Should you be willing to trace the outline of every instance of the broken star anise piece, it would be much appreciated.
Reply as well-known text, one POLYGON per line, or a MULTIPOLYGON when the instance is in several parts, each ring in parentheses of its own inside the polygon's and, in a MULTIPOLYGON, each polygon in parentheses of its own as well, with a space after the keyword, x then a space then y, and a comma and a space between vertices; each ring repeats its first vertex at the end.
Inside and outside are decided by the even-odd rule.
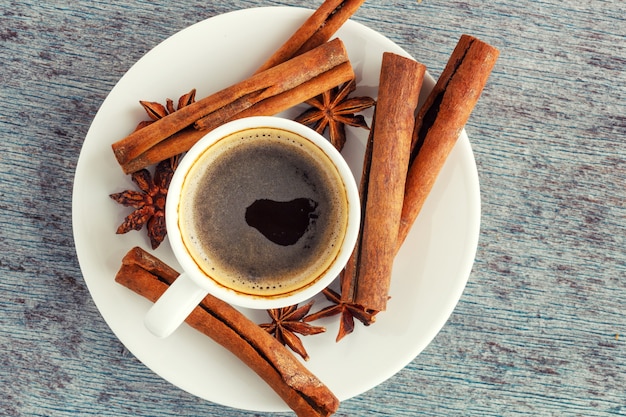
POLYGON ((346 140, 345 125, 369 129, 364 117, 360 115, 355 114, 373 106, 375 102, 374 98, 364 96, 348 98, 348 95, 356 89, 356 83, 354 79, 338 87, 336 87, 323 93, 316 97, 305 102, 312 107, 295 118, 295 121, 312 128, 322 135, 328 126, 329 130, 329 137, 330 141, 338 150, 342 150, 346 140))
POLYGON ((308 354, 296 333, 306 336, 325 332, 325 327, 313 326, 303 321, 313 305, 314 301, 310 302, 298 308, 297 305, 281 308, 267 310, 272 322, 268 323, 260 324, 260 327, 270 333, 281 343, 288 346, 305 360, 309 359, 308 354))
POLYGON ((375 314, 367 311, 359 305, 342 301, 341 296, 329 288, 327 288, 322 291, 325 297, 334 304, 323 309, 304 318, 306 322, 317 320, 323 318, 341 314, 340 326, 336 341, 338 342, 348 334, 352 333, 354 329, 354 318, 358 319, 362 323, 367 326, 375 322, 375 314))
POLYGON ((170 182, 174 172, 178 165, 180 157, 176 156, 158 163, 153 177, 147 169, 139 170, 132 174, 132 179, 141 191, 128 190, 123 192, 111 194, 112 199, 121 204, 136 209, 127 216, 117 230, 116 234, 123 234, 133 230, 139 230, 146 225, 152 249, 156 249, 164 239, 166 235, 165 218, 165 203, 170 182))

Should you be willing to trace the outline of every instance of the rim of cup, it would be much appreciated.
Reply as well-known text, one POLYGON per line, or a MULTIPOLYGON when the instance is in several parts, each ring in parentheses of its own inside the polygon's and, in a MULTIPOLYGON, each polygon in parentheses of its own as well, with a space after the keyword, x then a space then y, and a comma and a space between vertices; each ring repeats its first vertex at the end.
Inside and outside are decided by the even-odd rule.
POLYGON ((352 171, 339 151, 323 136, 312 129, 295 121, 275 116, 253 116, 228 122, 209 132, 196 143, 182 158, 174 174, 169 187, 165 213, 168 238, 172 250, 183 271, 198 285, 206 290, 212 295, 230 304, 245 308, 260 309, 280 308, 300 303, 318 294, 335 280, 349 259, 357 240, 360 226, 360 202, 358 190, 352 171), (209 147, 223 138, 236 132, 265 127, 289 131, 308 139, 324 152, 336 167, 343 182, 348 206, 348 220, 342 244, 330 267, 317 279, 301 288, 288 293, 269 296, 247 294, 224 286, 207 276, 194 261, 183 243, 178 224, 178 206, 182 187, 187 173, 200 155, 209 147))

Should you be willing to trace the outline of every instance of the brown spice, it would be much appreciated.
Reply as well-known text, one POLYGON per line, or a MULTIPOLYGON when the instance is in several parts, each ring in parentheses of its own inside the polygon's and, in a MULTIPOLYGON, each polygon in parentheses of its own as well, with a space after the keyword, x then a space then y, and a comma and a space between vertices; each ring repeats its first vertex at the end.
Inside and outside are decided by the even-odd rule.
POLYGON ((386 309, 394 259, 396 254, 397 235, 403 203, 406 177, 416 109, 425 70, 425 66, 411 59, 396 54, 385 52, 383 56, 379 84, 379 93, 366 153, 361 181, 362 220, 359 238, 352 255, 342 274, 342 284, 341 295, 343 300, 363 306, 367 311, 375 313, 386 309))
POLYGON ((282 308, 268 310, 268 313, 273 322, 260 324, 260 326, 275 337, 281 344, 289 346, 293 351, 300 355, 303 359, 308 360, 309 356, 296 333, 307 336, 322 333, 326 331, 325 327, 313 326, 303 321, 310 310, 314 302, 310 302, 300 307, 296 305, 282 308))
MULTIPOLYGON (((292 354, 273 337, 230 305, 212 296, 207 296, 186 320, 190 326, 208 336, 239 358, 265 381, 299 417, 327 417, 336 412, 339 402, 333 393, 292 354)), ((153 302, 158 299, 178 276, 177 272, 159 259, 136 246, 126 254, 122 261, 122 265, 115 278, 117 282, 153 302)))
POLYGON ((406 184, 404 202, 397 242, 398 250, 406 238, 437 178, 478 100, 494 67, 499 54, 498 49, 472 36, 462 34, 435 86, 416 116, 412 142, 412 150, 406 184))
MULTIPOLYGON (((349 61, 339 65, 332 70, 303 83, 295 88, 259 102, 233 116, 232 120, 246 117, 264 115, 273 115, 296 105, 304 102, 311 97, 310 89, 318 89, 320 85, 326 85, 330 88, 352 78, 354 74, 349 61)), ((132 172, 184 151, 188 149, 207 133, 208 129, 216 127, 216 118, 209 118, 200 123, 205 123, 212 119, 213 125, 199 130, 191 126, 176 133, 136 157, 122 166, 123 172, 132 172)), ((325 91, 321 88, 320 92, 325 91)))
MULTIPOLYGON (((277 101, 284 108, 271 107, 274 112, 282 111, 313 97, 335 86, 354 78, 354 73, 349 61, 344 45, 339 39, 335 39, 310 51, 213 94, 164 117, 116 142, 112 146, 116 158, 126 173, 130 164, 135 168, 134 159, 141 159, 144 154, 175 135, 180 134, 186 129, 195 128, 207 132, 225 122, 241 117, 241 114, 256 108, 259 115, 257 106, 280 97, 277 101)), ((184 147, 177 147, 175 154, 186 151, 196 142, 184 140, 184 147)), ((198 140, 201 136, 193 139, 198 140)))
POLYGON ((353 332, 355 323, 354 322, 354 317, 362 323, 367 326, 375 322, 375 314, 368 312, 361 306, 354 303, 343 301, 341 296, 330 288, 327 288, 322 291, 327 300, 331 301, 333 304, 317 312, 303 318, 305 322, 312 321, 341 314, 340 325, 336 340, 337 342, 347 335, 353 332))
POLYGON ((325 0, 315 11, 292 35, 255 73, 258 73, 275 66, 292 58, 308 51, 328 41, 331 37, 358 9, 364 2, 364 0, 325 0))
POLYGON ((149 121, 143 121, 137 126, 137 130, 146 126, 157 120, 158 120, 174 112, 195 102, 196 89, 192 89, 191 91, 183 95, 179 98, 177 108, 174 108, 173 100, 169 98, 166 99, 166 106, 164 106, 158 102, 140 101, 140 103, 148 115, 152 119, 149 121))
POLYGON ((329 138, 331 143, 340 151, 342 150, 346 140, 345 125, 369 129, 369 128, 363 116, 355 114, 371 107, 375 104, 375 100, 370 97, 348 97, 356 88, 356 81, 353 79, 340 87, 338 86, 331 89, 314 98, 306 101, 305 103, 313 107, 305 111, 295 118, 296 121, 312 128, 322 135, 328 126, 329 132, 329 138))
POLYGON ((165 238, 167 233, 165 223, 165 204, 169 186, 174 172, 178 165, 179 157, 175 156, 157 164, 153 177, 147 169, 142 169, 132 174, 132 179, 141 191, 128 190, 110 195, 113 200, 125 206, 136 209, 127 216, 115 232, 118 234, 124 234, 132 230, 140 230, 145 224, 152 249, 156 249, 165 238))
MULTIPOLYGON (((123 234, 133 230, 139 230, 146 225, 152 249, 156 249, 164 239, 166 235, 165 219, 164 215, 167 193, 171 179, 179 161, 181 155, 175 155, 170 158, 163 160, 155 167, 154 178, 147 169, 133 170, 132 179, 141 191, 128 190, 120 193, 111 194, 110 197, 122 205, 135 208, 133 212, 127 216, 117 230, 116 234, 123 234)), ((191 104, 195 101, 196 90, 193 89, 180 97, 175 109, 173 100, 167 97, 165 106, 157 102, 145 101, 139 101, 151 120, 140 122, 134 131, 142 129, 156 121, 178 110, 191 104)))

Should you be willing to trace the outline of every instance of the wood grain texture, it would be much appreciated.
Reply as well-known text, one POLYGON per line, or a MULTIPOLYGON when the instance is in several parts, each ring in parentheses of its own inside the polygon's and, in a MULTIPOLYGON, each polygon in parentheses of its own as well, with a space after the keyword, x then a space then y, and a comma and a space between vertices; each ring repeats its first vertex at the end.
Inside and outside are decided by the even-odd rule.
MULTIPOLYGON (((467 126, 479 169, 483 210, 479 248, 471 279, 451 319, 427 349, 400 373, 378 387, 341 405, 337 416, 626 416, 626 150, 626 30, 622 0, 390 1, 370 0, 360 7, 354 18, 394 40, 438 76, 461 33, 472 34, 501 49, 499 61, 467 126)), ((85 287, 74 251, 71 226, 71 188, 80 147, 96 111, 115 83, 136 60, 172 33, 205 18, 241 8, 278 5, 315 7, 319 2, 155 0, 150 2, 53 0, 46 2, 0 0, 0 273, 0 387, 0 416, 252 416, 257 415, 208 403, 176 389, 151 372, 124 349, 102 320, 85 287)))

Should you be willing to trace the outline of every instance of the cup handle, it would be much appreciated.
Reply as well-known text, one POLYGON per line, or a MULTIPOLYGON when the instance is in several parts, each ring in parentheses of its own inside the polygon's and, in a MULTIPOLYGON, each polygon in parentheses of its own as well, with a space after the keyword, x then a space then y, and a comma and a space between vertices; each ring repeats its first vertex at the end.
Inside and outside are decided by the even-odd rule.
POLYGON ((187 274, 183 273, 174 281, 149 310, 144 319, 144 323, 146 327, 151 333, 160 338, 165 338, 174 332, 183 322, 208 293, 207 291, 196 284, 187 274))

